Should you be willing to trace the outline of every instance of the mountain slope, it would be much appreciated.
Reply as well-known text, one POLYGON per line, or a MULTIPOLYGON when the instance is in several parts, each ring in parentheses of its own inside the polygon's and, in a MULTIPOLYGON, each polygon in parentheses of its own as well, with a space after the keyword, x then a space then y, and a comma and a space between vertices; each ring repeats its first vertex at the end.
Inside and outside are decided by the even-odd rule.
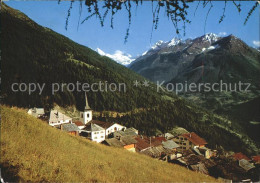
POLYGON ((156 160, 140 154, 129 152, 126 150, 109 147, 92 142, 79 137, 73 137, 63 132, 49 126, 44 122, 26 114, 23 110, 1 106, 1 161, 2 175, 5 181, 26 182, 26 181, 39 182, 102 182, 106 181, 111 182, 124 182, 128 181, 141 182, 152 182, 156 181, 161 182, 178 182, 182 181, 187 182, 212 182, 216 180, 208 176, 190 171, 183 167, 156 160))
POLYGON ((51 107, 55 103, 63 106, 76 105, 76 107, 83 110, 84 106, 84 92, 70 91, 58 92, 52 95, 51 88, 52 83, 76 83, 76 82, 92 84, 106 81, 109 83, 126 83, 127 92, 88 92, 91 107, 95 110, 103 110, 128 111, 137 108, 150 106, 159 99, 157 93, 148 89, 133 88, 133 80, 143 80, 145 79, 130 70, 106 57, 101 56, 93 50, 78 44, 61 35, 58 34, 47 28, 43 28, 31 20, 24 14, 3 4, 1 11, 2 33, 2 64, 2 93, 5 103, 22 107, 37 106, 42 106, 51 107), (12 84, 17 82, 20 83, 33 83, 46 84, 45 88, 40 96, 38 90, 30 95, 26 92, 13 92, 11 89, 12 84), (144 105, 144 98, 150 99, 144 105), (140 95, 141 91, 145 91, 146 95, 140 95))

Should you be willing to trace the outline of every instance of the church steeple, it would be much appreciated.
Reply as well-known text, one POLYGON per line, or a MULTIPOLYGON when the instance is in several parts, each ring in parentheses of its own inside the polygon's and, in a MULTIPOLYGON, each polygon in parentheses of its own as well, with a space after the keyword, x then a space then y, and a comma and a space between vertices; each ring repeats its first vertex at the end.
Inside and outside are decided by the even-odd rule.
POLYGON ((85 107, 84 112, 81 112, 81 119, 82 119, 84 124, 86 124, 92 120, 92 110, 89 105, 88 102, 87 95, 85 91, 85 107))
POLYGON ((90 105, 89 107, 86 91, 85 94, 85 112, 87 110, 91 110, 90 105))

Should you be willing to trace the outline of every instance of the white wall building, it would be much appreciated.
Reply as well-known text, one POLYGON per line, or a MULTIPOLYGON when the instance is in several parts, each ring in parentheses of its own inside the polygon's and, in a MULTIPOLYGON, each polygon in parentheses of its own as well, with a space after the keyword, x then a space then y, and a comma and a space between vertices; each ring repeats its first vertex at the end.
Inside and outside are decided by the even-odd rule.
POLYGON ((115 132, 116 131, 123 131, 127 128, 126 127, 116 123, 115 123, 110 126, 111 127, 106 128, 106 136, 110 135, 110 134, 115 132))
POLYGON ((72 118, 69 117, 62 113, 57 111, 58 110, 51 110, 50 115, 49 121, 49 125, 54 126, 58 126, 62 124, 69 123, 73 122, 72 121, 72 118))

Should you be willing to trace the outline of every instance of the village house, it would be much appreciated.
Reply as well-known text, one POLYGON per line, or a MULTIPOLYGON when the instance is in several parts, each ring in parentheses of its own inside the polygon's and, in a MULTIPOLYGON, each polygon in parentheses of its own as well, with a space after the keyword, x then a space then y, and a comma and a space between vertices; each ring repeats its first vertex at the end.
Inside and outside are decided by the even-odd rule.
POLYGON ((81 130, 81 135, 89 139, 98 143, 99 143, 105 140, 105 129, 98 125, 94 123, 90 122, 81 130))
POLYGON ((29 109, 27 113, 30 115, 34 116, 34 117, 38 118, 44 115, 45 113, 44 108, 33 108, 29 109))
POLYGON ((125 136, 137 136, 138 135, 138 131, 137 131, 133 128, 128 128, 123 131, 117 131, 113 133, 113 137, 119 138, 125 136))
POLYGON ((123 137, 116 138, 112 138, 106 139, 103 143, 103 144, 115 147, 122 147, 127 150, 132 152, 136 152, 135 150, 135 146, 137 142, 134 138, 133 136, 121 136, 123 137))
POLYGON ((260 155, 256 156, 252 156, 252 161, 255 163, 253 164, 260 165, 260 155))
POLYGON ((69 117, 62 113, 57 111, 58 110, 51 110, 50 115, 49 121, 49 125, 56 127, 60 127, 61 124, 71 123, 72 122, 72 118, 69 117))
POLYGON ((81 121, 74 121, 73 123, 81 130, 85 127, 85 123, 84 125, 81 121))
POLYGON ((180 148, 178 149, 184 150, 197 148, 201 147, 199 148, 205 147, 205 146, 207 143, 203 138, 199 137, 196 133, 192 132, 190 133, 188 133, 177 136, 173 138, 173 142, 174 140, 179 146, 180 144, 180 148))
POLYGON ((73 123, 68 123, 66 124, 61 124, 60 128, 62 129, 60 130, 67 132, 68 134, 76 136, 79 135, 79 128, 73 123))

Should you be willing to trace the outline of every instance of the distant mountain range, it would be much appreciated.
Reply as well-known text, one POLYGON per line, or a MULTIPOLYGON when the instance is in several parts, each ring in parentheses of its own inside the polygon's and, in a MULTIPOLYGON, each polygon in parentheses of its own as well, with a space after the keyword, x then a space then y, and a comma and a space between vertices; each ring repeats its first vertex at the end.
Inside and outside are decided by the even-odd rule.
POLYGON ((252 121, 256 122, 260 122, 260 117, 259 112, 260 106, 257 102, 260 97, 260 88, 259 84, 260 72, 260 54, 259 50, 251 47, 235 36, 231 35, 224 37, 220 37, 215 34, 211 33, 197 38, 184 40, 174 39, 168 42, 159 41, 149 50, 130 64, 129 68, 154 82, 162 82, 166 85, 169 83, 175 84, 180 83, 193 83, 197 84, 204 83, 209 83, 213 84, 222 82, 234 85, 238 83, 250 83, 250 92, 233 92, 229 91, 225 92, 184 92, 179 95, 198 105, 207 109, 229 117, 233 120, 241 125, 251 137, 260 141, 259 137, 254 130, 260 130, 260 125, 252 125, 252 121), (250 107, 250 115, 244 114, 250 107))
MULTIPOLYGON (((207 78, 205 75, 214 70, 216 65, 220 65, 220 62, 212 66, 207 67, 207 64, 213 59, 221 60, 226 59, 224 60, 230 59, 226 57, 242 56, 243 62, 237 63, 239 67, 243 67, 247 60, 253 60, 253 62, 247 62, 252 65, 254 71, 259 70, 259 63, 260 53, 256 50, 246 45, 243 41, 232 35, 225 37, 218 37, 216 34, 210 33, 194 39, 190 39, 182 40, 175 38, 168 42, 159 41, 149 50, 139 57, 128 66, 131 69, 154 82, 159 81, 159 82, 163 81, 167 82, 174 81, 183 81, 184 79, 189 80, 188 76, 193 77, 193 80, 199 80, 202 69, 202 66, 205 62, 204 68, 204 79, 207 78)), ((221 77, 223 74, 219 73, 221 77)))

